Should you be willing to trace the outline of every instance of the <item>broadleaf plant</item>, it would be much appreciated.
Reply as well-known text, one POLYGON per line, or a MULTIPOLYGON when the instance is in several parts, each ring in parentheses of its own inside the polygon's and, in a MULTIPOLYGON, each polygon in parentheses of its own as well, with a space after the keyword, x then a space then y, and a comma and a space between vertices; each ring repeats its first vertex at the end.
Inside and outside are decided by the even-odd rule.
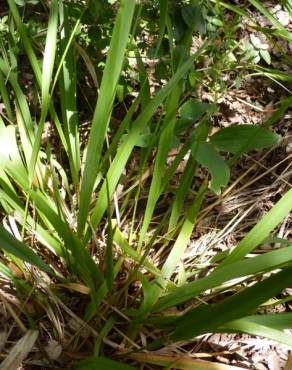
POLYGON ((213 146, 222 151, 239 154, 253 150, 258 149, 270 147, 278 141, 279 137, 278 135, 263 127, 258 126, 254 125, 248 125, 239 125, 223 128, 211 136, 210 141, 213 146))

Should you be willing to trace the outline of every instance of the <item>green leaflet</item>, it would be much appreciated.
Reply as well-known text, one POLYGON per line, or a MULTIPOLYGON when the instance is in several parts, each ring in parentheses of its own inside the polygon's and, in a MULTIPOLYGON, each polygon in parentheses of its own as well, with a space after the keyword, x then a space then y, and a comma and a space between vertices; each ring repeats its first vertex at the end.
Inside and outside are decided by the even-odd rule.
POLYGON ((180 111, 181 117, 182 119, 194 122, 201 118, 204 113, 208 112, 212 112, 216 110, 217 109, 215 104, 211 104, 197 100, 198 99, 190 99, 181 106, 180 111))
POLYGON ((196 99, 190 99, 182 105, 179 111, 181 116, 181 117, 176 123, 175 131, 178 132, 182 131, 186 128, 190 126, 197 121, 206 113, 212 113, 216 111, 217 109, 216 105, 203 102, 196 99))
POLYGON ((203 34, 206 32, 206 25, 205 20, 203 16, 201 6, 187 5, 185 5, 182 9, 182 16, 184 21, 189 27, 193 27, 193 25, 195 25, 195 29, 199 32, 203 34))
POLYGON ((221 191, 221 187, 225 187, 228 183, 230 175, 230 171, 229 167, 224 160, 218 153, 211 144, 207 143, 208 142, 202 143, 195 143, 191 146, 192 153, 197 162, 208 169, 210 171, 212 178, 209 185, 210 189, 214 191, 218 196, 221 191))
POLYGON ((273 133, 265 128, 259 126, 251 125, 247 125, 243 124, 245 125, 240 125, 224 128, 212 135, 210 139, 211 144, 215 147, 220 150, 237 154, 251 150, 269 147, 276 143, 280 137, 278 135, 273 133))

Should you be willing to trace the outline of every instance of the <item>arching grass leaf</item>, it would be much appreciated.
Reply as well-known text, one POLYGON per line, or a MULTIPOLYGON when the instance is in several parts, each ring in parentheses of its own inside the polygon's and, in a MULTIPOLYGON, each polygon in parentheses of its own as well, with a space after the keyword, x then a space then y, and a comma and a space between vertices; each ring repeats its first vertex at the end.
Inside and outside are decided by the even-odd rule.
MULTIPOLYGON (((281 330, 273 328, 271 324, 265 325, 259 322, 250 320, 249 317, 244 317, 244 318, 232 321, 222 326, 222 331, 242 332, 250 334, 264 337, 272 339, 289 346, 292 347, 292 336, 286 333, 281 330)), ((265 320, 265 315, 258 315, 259 319, 262 316, 265 320)), ((291 314, 289 317, 291 321, 291 314)), ((277 315, 272 315, 275 316, 277 315)), ((291 328, 291 323, 290 326, 291 328)))
POLYGON ((267 238, 276 226, 291 212, 292 208, 292 189, 290 189, 274 206, 245 236, 231 253, 221 264, 219 268, 226 264, 240 260, 255 248, 267 238))
POLYGON ((98 171, 103 144, 111 113, 118 83, 124 60, 124 56, 126 49, 135 6, 135 1, 129 0, 127 1, 122 1, 120 7, 116 20, 102 80, 98 99, 95 110, 87 148, 83 175, 80 193, 80 207, 78 217, 78 225, 77 227, 79 236, 83 233, 88 215, 91 196, 98 171))
POLYGON ((251 275, 255 275, 261 272, 272 270, 283 264, 288 263, 292 260, 292 246, 285 248, 283 248, 248 259, 241 261, 235 262, 214 271, 204 278, 197 280, 180 287, 161 298, 155 308, 157 310, 165 309, 185 302, 205 291, 214 288, 231 280, 234 279, 251 275))
POLYGON ((22 260, 27 262, 38 267, 42 270, 47 272, 51 272, 51 270, 48 265, 47 265, 27 246, 23 243, 19 241, 15 238, 0 224, 0 248, 14 255, 22 260))
POLYGON ((128 365, 111 360, 101 357, 90 357, 84 360, 83 360, 76 365, 73 369, 76 370, 110 370, 135 370, 135 368, 129 365, 128 365))
POLYGON ((201 305, 193 309, 177 319, 176 324, 176 329, 174 333, 171 337, 172 340, 179 340, 191 338, 198 335, 209 332, 216 331, 217 328, 232 320, 238 319, 245 315, 249 312, 254 309, 267 300, 280 292, 285 288, 291 284, 291 279, 292 267, 289 267, 276 274, 273 275, 263 281, 241 291, 217 304, 201 305))
POLYGON ((159 366, 163 366, 164 369, 170 369, 195 370, 245 370, 241 367, 233 366, 219 363, 217 362, 211 362, 199 359, 197 359, 187 355, 177 354, 163 354, 150 352, 148 353, 134 353, 130 355, 130 358, 141 362, 142 363, 147 363, 159 366))

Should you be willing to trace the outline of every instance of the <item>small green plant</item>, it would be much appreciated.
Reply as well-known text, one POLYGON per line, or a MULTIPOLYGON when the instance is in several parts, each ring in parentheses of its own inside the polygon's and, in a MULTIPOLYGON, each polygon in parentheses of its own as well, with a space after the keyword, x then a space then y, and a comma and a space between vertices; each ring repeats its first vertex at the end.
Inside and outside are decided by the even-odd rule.
POLYGON ((253 34, 251 34, 250 37, 250 41, 246 40, 243 46, 243 48, 245 52, 245 56, 244 56, 247 60, 251 61, 256 64, 261 60, 261 57, 267 64, 271 64, 271 58, 268 49, 269 49, 269 45, 261 41, 260 38, 253 34))

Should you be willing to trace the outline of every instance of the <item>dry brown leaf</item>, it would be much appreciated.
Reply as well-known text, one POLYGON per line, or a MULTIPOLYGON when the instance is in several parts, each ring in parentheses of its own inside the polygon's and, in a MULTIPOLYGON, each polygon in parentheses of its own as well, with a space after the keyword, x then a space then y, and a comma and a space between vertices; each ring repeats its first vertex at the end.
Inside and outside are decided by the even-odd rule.
POLYGON ((85 50, 85 49, 81 47, 78 43, 75 43, 75 48, 78 53, 79 53, 83 60, 94 83, 94 85, 97 89, 99 87, 98 80, 96 73, 95 68, 89 56, 85 50))
POLYGON ((131 359, 139 361, 161 366, 165 366, 169 369, 195 370, 245 370, 241 367, 234 366, 212 362, 192 358, 188 356, 178 355, 164 355, 152 353, 135 353, 129 356, 131 359))
POLYGON ((286 364, 284 370, 291 370, 292 368, 292 353, 289 353, 288 359, 286 364))
POLYGON ((56 288, 61 287, 62 287, 66 289, 72 290, 78 292, 82 294, 89 295, 90 293, 90 289, 87 287, 81 284, 75 283, 68 283, 64 284, 55 284, 51 286, 56 288))
POLYGON ((0 366, 0 370, 17 370, 21 364, 22 362, 27 356, 33 347, 39 333, 35 330, 29 330, 13 347, 8 355, 1 364, 0 366))
POLYGON ((62 352, 62 347, 56 340, 52 339, 48 341, 48 343, 46 347, 45 346, 45 351, 50 359, 53 360, 54 360, 58 359, 62 352))

